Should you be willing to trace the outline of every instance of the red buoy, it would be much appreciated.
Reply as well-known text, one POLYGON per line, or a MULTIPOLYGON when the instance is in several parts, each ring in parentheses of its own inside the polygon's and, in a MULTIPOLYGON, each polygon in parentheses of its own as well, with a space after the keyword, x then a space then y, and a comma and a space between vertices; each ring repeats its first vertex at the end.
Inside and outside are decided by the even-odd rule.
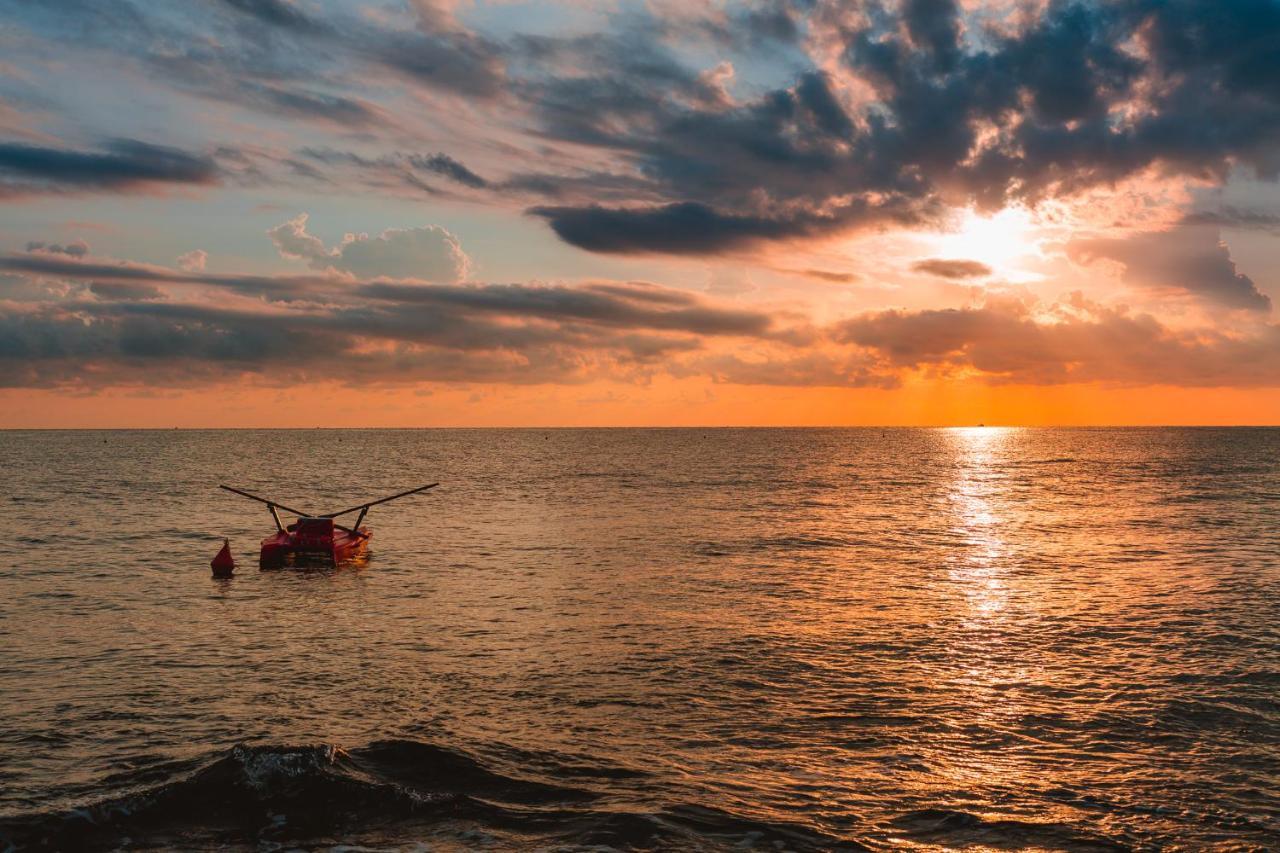
POLYGON ((230 577, 234 574, 235 563, 230 550, 229 544, 229 540, 224 539, 224 544, 218 553, 211 562, 213 576, 221 578, 230 577))

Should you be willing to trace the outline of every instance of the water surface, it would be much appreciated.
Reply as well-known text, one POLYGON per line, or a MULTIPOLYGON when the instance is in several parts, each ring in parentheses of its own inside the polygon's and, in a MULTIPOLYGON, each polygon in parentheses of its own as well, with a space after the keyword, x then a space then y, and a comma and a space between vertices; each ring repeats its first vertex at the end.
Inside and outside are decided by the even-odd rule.
POLYGON ((987 430, 589 430, 0 432, 3 499, 11 542, 0 572, 0 840, 70 848, 354 843, 396 848, 422 842, 437 850, 549 848, 774 849, 1267 849, 1280 831, 1280 430, 1243 429, 987 430), (257 572, 255 543, 272 528, 264 508, 215 489, 223 481, 316 512, 437 480, 439 490, 371 511, 374 538, 367 563, 324 572, 257 572), (242 566, 233 580, 212 580, 207 564, 226 535, 242 566))

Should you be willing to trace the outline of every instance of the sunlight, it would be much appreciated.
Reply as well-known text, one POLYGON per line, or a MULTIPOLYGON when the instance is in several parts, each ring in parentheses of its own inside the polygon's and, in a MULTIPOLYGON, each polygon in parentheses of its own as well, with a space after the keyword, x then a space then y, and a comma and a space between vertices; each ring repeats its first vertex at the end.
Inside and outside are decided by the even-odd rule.
POLYGON ((973 260, 986 264, 997 274, 1007 277, 1029 277, 1027 272, 1017 270, 1019 260, 1038 254, 1039 250, 1034 219, 1025 208, 1010 207, 991 215, 981 215, 972 210, 965 211, 961 217, 956 230, 938 235, 933 240, 934 250, 940 257, 973 260))

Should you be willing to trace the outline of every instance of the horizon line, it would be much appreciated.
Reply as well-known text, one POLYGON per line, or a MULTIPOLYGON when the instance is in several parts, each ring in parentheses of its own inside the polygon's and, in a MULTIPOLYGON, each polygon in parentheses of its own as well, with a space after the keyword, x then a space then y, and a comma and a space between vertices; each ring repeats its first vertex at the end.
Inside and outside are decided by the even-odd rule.
POLYGON ((950 424, 790 424, 767 425, 755 424, 680 425, 505 425, 371 426, 102 426, 94 427, 52 426, 0 427, 0 432, 122 432, 225 431, 437 431, 519 430, 529 431, 612 430, 842 430, 1010 429, 1279 429, 1280 423, 1184 424, 1175 423, 1153 424, 1131 423, 1064 424, 971 423, 950 424))

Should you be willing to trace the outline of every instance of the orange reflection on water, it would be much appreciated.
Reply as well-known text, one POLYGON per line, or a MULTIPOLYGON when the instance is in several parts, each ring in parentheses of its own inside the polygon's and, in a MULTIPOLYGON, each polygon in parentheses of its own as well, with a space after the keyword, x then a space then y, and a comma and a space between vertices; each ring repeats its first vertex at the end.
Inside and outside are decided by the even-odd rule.
POLYGON ((1017 720, 1033 710, 1020 701, 1021 688, 1037 680, 1037 674, 1012 661, 1021 660, 1014 652, 1022 606, 1028 602, 1016 587, 1016 557, 1008 542, 1007 531, 1017 526, 1019 507, 1009 498, 1017 477, 1010 472, 1022 430, 1016 428, 976 427, 944 431, 953 446, 953 477, 946 500, 950 511, 950 547, 946 549, 947 579, 956 594, 958 623, 953 640, 955 715, 949 724, 964 736, 941 762, 950 778, 970 784, 997 777, 1003 784, 1023 785, 1034 780, 1035 764, 1024 745, 1010 741, 1007 734, 1017 728, 1017 720))
POLYGON ((1003 464, 1003 458, 1018 429, 998 427, 973 427, 945 431, 955 445, 954 464, 956 473, 949 496, 953 520, 953 533, 957 546, 950 551, 949 579, 963 590, 973 613, 987 618, 1005 607, 1007 595, 1002 566, 1008 548, 1001 534, 1002 524, 997 505, 1003 487, 999 470, 1003 464))

